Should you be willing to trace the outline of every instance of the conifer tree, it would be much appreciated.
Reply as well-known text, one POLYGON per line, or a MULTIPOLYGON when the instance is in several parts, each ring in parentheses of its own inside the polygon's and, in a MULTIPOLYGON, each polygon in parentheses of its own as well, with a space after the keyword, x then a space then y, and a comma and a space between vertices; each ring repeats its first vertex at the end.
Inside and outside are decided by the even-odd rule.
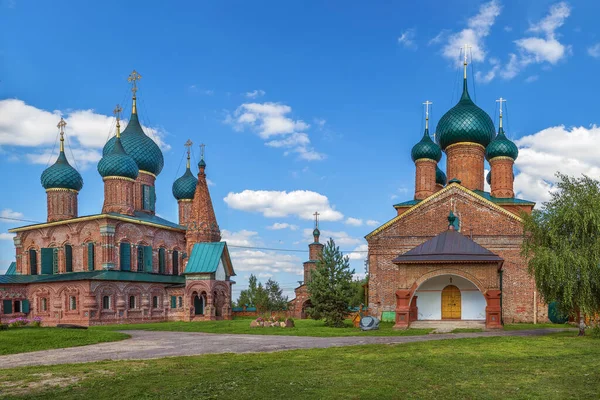
POLYGON ((327 326, 338 327, 343 327, 345 318, 348 312, 348 307, 355 292, 352 281, 354 270, 350 270, 349 261, 348 256, 344 257, 331 237, 324 248, 321 256, 316 264, 316 268, 311 275, 311 279, 308 283, 308 290, 314 313, 323 317, 327 326))
POLYGON ((529 270, 535 277, 537 288, 547 303, 557 300, 559 309, 564 314, 573 317, 579 314, 579 336, 585 335, 584 316, 593 316, 600 312, 600 182, 586 176, 579 178, 570 177, 557 173, 559 180, 557 184, 558 191, 551 193, 551 199, 543 205, 542 210, 534 210, 531 215, 525 215, 523 253, 527 257, 529 270))

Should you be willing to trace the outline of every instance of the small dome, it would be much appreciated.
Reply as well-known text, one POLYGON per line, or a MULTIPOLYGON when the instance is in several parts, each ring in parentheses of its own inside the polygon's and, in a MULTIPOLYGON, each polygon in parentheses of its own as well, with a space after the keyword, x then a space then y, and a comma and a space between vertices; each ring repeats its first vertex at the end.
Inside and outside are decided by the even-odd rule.
POLYGON ((429 159, 433 160, 437 162, 441 159, 442 153, 440 147, 435 143, 431 139, 429 135, 429 130, 426 128, 423 137, 411 150, 411 157, 413 161, 420 159, 429 159))
POLYGON ((466 142, 475 143, 486 146, 491 142, 495 135, 495 130, 494 125, 489 115, 475 104, 470 97, 467 88, 467 82, 465 78, 463 86, 463 92, 460 101, 452 108, 442 116, 438 123, 436 130, 439 144, 444 151, 450 145, 461 142, 466 142))
POLYGON ((134 159, 126 153, 122 145, 120 138, 115 138, 114 146, 110 152, 102 157, 98 164, 97 168, 99 173, 102 177, 115 176, 124 177, 132 179, 136 179, 138 177, 139 169, 134 159))
POLYGON ((496 157, 509 157, 516 161, 518 154, 518 149, 516 145, 510 140, 505 136, 503 128, 500 128, 498 134, 494 140, 487 146, 486 151, 486 158, 488 161, 496 157))
MULTIPOLYGON (((123 147, 127 154, 133 158, 140 170, 149 172, 155 175, 160 174, 164 165, 164 160, 162 152, 156 143, 149 137, 145 134, 139 122, 137 113, 132 113, 129 122, 127 126, 121 135, 121 140, 123 147)), ((105 145, 103 151, 104 156, 110 153, 115 145, 116 137, 112 137, 105 145)))
POLYGON ((185 173, 174 182, 172 187, 172 191, 173 195, 177 200, 188 199, 190 200, 193 199, 198 181, 196 177, 192 174, 189 167, 187 167, 185 173))
POLYGON ((44 170, 41 176, 41 184, 46 189, 53 189, 57 188, 64 189, 71 189, 79 192, 83 186, 83 179, 77 170, 70 165, 65 155, 64 151, 61 150, 55 163, 51 166, 44 170))
POLYGON ((447 182, 447 178, 445 174, 440 168, 436 166, 436 184, 438 184, 444 186, 445 186, 447 182))
POLYGON ((313 231, 313 236, 320 236, 320 230, 317 228, 316 227, 313 231))
POLYGON ((204 159, 201 159, 198 164, 198 167, 201 168, 206 168, 206 161, 205 163, 204 159))
POLYGON ((490 170, 487 175, 486 178, 487 183, 490 185, 491 185, 491 170, 490 170))

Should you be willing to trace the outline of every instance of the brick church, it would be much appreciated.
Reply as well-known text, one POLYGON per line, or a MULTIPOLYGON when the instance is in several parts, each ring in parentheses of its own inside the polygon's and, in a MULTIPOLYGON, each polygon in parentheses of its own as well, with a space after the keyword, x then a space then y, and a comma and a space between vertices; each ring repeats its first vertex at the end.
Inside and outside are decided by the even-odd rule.
POLYGON ((104 182, 104 200, 101 214, 78 216, 78 193, 83 187, 82 176, 69 162, 64 152, 64 120, 60 120, 60 152, 55 163, 42 172, 41 181, 47 197, 47 222, 13 229, 16 258, 5 275, 0 275, 0 320, 4 321, 18 316, 41 317, 45 325, 64 323, 87 325, 176 320, 210 320, 231 318, 231 277, 235 275, 226 243, 222 241, 209 192, 205 171, 207 166, 202 153, 197 176, 192 173, 190 163, 190 141, 188 141, 187 166, 184 174, 173 183, 172 192, 179 206, 178 222, 168 221, 156 215, 155 182, 164 165, 163 154, 155 142, 146 135, 139 121, 136 105, 137 82, 141 76, 134 71, 129 78, 133 92, 131 116, 125 129, 120 132, 120 106, 115 111, 117 118, 115 135, 107 142, 97 168, 104 182))
POLYGON ((504 322, 533 322, 547 319, 547 307, 537 294, 534 279, 528 274, 526 262, 520 253, 523 231, 522 213, 531 213, 535 203, 515 198, 513 165, 518 155, 517 146, 505 136, 502 123, 502 99, 500 99, 500 120, 497 134, 491 117, 472 101, 468 91, 465 58, 462 94, 457 104, 443 115, 437 125, 434 142, 430 137, 428 111, 423 138, 412 148, 411 156, 416 168, 414 199, 393 205, 398 215, 367 235, 369 272, 368 308, 371 315, 394 320, 397 328, 408 328, 412 322, 420 320, 481 320, 489 328, 501 327, 504 322), (446 174, 438 167, 443 152, 446 156, 446 174), (491 172, 484 176, 484 159, 489 162, 491 172), (489 192, 484 191, 484 177, 492 188, 489 192))

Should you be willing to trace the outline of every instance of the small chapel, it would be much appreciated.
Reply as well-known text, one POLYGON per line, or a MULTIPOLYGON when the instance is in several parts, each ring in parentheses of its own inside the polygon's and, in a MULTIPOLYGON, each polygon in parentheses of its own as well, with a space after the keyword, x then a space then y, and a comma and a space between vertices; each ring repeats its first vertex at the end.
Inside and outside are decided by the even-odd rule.
POLYGON ((59 153, 55 163, 41 173, 41 184, 47 196, 47 222, 13 228, 16 259, 4 275, 0 275, 0 320, 24 316, 42 318, 44 325, 74 324, 87 326, 105 324, 178 320, 182 321, 232 319, 231 299, 234 271, 226 243, 222 241, 207 183, 203 145, 197 175, 192 173, 190 161, 191 140, 187 142, 187 163, 185 173, 172 184, 172 193, 178 204, 178 222, 171 222, 156 215, 155 183, 164 165, 163 154, 156 142, 145 133, 139 120, 136 101, 137 83, 141 77, 134 69, 128 80, 133 87, 131 114, 125 129, 121 132, 121 106, 115 108, 116 130, 104 147, 97 169, 104 183, 104 199, 101 212, 93 215, 78 216, 78 194, 83 188, 83 177, 70 163, 65 153, 64 141, 66 122, 62 118, 58 124, 60 139, 59 153))
POLYGON ((457 104, 440 118, 435 131, 435 142, 430 136, 428 107, 426 112, 424 133, 420 141, 412 148, 411 156, 416 168, 414 198, 394 205, 396 216, 367 235, 369 276, 368 289, 368 313, 394 322, 396 328, 407 328, 417 321, 480 321, 488 328, 500 328, 504 322, 534 322, 547 320, 547 307, 536 292, 535 280, 528 274, 526 261, 521 254, 523 235, 523 213, 531 213, 536 203, 515 197, 513 168, 519 149, 505 134, 502 121, 502 104, 505 100, 500 98, 499 126, 497 132, 491 117, 473 102, 467 86, 467 59, 465 50, 462 94, 457 104), (445 174, 439 164, 444 152, 446 157, 445 174), (485 177, 485 159, 489 162, 490 170, 485 177), (485 192, 484 178, 492 189, 485 192))

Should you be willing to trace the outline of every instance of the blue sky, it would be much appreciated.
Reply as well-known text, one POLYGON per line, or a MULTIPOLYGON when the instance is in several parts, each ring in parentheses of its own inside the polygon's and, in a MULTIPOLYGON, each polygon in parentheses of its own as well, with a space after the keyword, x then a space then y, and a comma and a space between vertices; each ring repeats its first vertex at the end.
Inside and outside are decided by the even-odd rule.
MULTIPOLYGON (((473 62, 469 70, 471 95, 497 121, 496 98, 508 98, 505 127, 520 148, 515 185, 518 196, 542 202, 553 187, 555 171, 600 176, 600 139, 597 71, 600 65, 600 37, 597 25, 600 5, 595 2, 512 1, 384 2, 375 5, 362 2, 193 2, 175 7, 159 1, 106 1, 94 6, 85 2, 0 0, 0 171, 6 191, 0 199, 0 213, 4 216, 44 222, 46 214, 45 195, 38 178, 52 156, 60 115, 68 120, 69 160, 75 159, 86 183, 79 196, 80 216, 101 212, 103 186, 95 167, 103 144, 114 131, 113 109, 118 102, 130 113, 130 95, 127 77, 134 68, 142 75, 139 94, 141 120, 164 150, 165 166, 157 181, 157 212, 166 219, 177 220, 177 205, 171 194, 172 181, 183 173, 184 141, 205 142, 211 193, 220 227, 231 245, 300 250, 296 253, 236 248, 237 290, 245 287, 250 272, 278 279, 289 295, 300 278, 315 209, 321 211, 324 236, 333 236, 343 250, 367 250, 363 236, 395 215, 392 204, 413 198, 415 169, 408 154, 423 133, 423 101, 433 101, 431 127, 458 99, 461 72, 456 68, 460 44, 470 44, 473 62)), ((9 228, 22 224, 0 219, 0 274, 15 257, 9 228)), ((356 272, 363 272, 362 259, 366 253, 351 253, 356 272)))

